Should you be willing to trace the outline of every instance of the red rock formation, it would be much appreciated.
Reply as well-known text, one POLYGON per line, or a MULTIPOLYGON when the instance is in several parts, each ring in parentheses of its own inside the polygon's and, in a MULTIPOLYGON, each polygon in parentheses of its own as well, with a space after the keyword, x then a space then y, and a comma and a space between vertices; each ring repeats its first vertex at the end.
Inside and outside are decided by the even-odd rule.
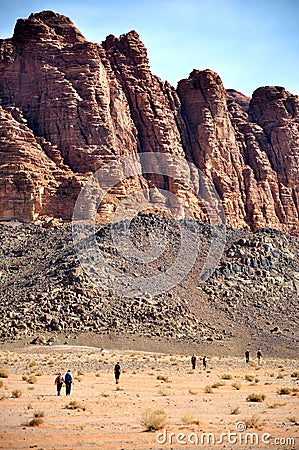
POLYGON ((16 218, 27 221, 35 221, 41 216, 45 218, 58 217, 66 220, 71 217, 76 198, 80 191, 81 185, 79 177, 75 175, 64 165, 56 148, 42 138, 36 138, 29 128, 20 110, 14 107, 9 107, 5 110, 0 106, 0 156, 1 166, 0 189, 0 203, 1 219, 7 219, 16 218))
MULTIPOLYGON (((188 78, 179 82, 177 90, 151 73, 146 50, 135 31, 119 37, 109 36, 102 45, 88 42, 68 18, 50 11, 45 11, 17 21, 13 38, 0 41, 0 93, 1 105, 0 160, 0 213, 2 218, 17 218, 30 221, 49 216, 69 220, 72 215, 72 209, 82 181, 97 169, 126 155, 135 154, 137 159, 140 152, 165 153, 191 161, 211 179, 222 201, 228 224, 234 227, 248 227, 252 229, 270 226, 296 234, 299 220, 299 199, 298 176, 299 148, 298 137, 299 99, 278 86, 258 88, 251 99, 236 91, 225 90, 219 76, 210 70, 192 72, 188 78)), ((134 177, 115 186, 100 209, 100 214, 108 220, 119 201, 135 190, 151 188, 152 199, 160 205, 167 201, 156 188, 168 189, 182 199, 178 208, 180 217, 189 207, 201 220, 208 220, 204 205, 184 184, 156 173, 154 156, 151 175, 134 177)))

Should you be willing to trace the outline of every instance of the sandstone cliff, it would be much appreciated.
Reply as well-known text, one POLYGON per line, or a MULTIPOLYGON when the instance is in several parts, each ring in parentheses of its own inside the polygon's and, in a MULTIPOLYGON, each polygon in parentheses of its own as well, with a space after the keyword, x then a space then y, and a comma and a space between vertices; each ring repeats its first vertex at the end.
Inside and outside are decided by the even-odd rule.
MULTIPOLYGON (((298 181, 299 153, 299 99, 281 87, 261 87, 254 92, 251 99, 233 90, 225 90, 219 76, 211 70, 193 71, 187 79, 179 81, 177 90, 151 73, 146 50, 135 31, 119 37, 110 36, 101 44, 89 43, 68 18, 50 11, 45 11, 17 21, 13 38, 0 41, 0 191, 0 214, 3 219, 15 218, 33 222, 48 217, 66 220, 71 219, 74 205, 82 184, 94 171, 127 155, 135 155, 137 160, 141 152, 168 153, 178 159, 178 167, 174 170, 180 172, 179 160, 190 161, 209 177, 222 201, 227 223, 235 228, 245 227, 254 230, 261 227, 271 227, 298 234, 299 214, 299 185, 298 181)), ((173 192, 180 201, 178 213, 182 218, 190 208, 196 218, 208 221, 209 217, 201 200, 181 181, 157 173, 154 156, 150 174, 140 174, 116 184, 99 209, 100 219, 109 220, 119 202, 137 189, 155 205, 169 204, 169 200, 157 188, 173 192)), ((192 173, 189 178, 196 182, 192 173)))

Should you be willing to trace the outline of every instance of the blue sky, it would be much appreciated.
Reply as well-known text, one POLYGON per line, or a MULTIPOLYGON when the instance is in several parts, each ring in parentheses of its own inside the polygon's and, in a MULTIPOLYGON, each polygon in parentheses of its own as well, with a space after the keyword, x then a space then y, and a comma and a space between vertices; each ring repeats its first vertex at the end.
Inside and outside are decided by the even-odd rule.
POLYGON ((233 88, 249 95, 259 86, 268 85, 281 85, 294 94, 299 94, 299 0, 137 0, 0 0, 0 38, 11 37, 16 20, 33 12, 50 9, 70 17, 86 38, 94 42, 102 42, 108 34, 120 35, 135 28, 147 48, 152 72, 175 86, 180 79, 187 78, 193 68, 201 69, 210 68, 220 75, 226 88, 233 88))

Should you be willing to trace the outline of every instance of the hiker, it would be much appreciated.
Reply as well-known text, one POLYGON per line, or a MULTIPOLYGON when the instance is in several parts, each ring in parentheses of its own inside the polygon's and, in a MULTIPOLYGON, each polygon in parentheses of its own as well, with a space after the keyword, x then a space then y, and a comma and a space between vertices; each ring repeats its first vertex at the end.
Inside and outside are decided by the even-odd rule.
POLYGON ((205 356, 203 356, 203 368, 206 369, 207 365, 207 357, 205 356))
POLYGON ((60 396, 61 391, 63 383, 64 383, 64 379, 61 373, 59 371, 59 373, 55 380, 54 384, 56 385, 57 389, 57 395, 60 396))
POLYGON ((246 350, 245 353, 245 357, 246 363, 250 363, 249 362, 250 353, 249 350, 246 350))
POLYGON ((117 385, 119 382, 120 374, 121 372, 121 368, 119 363, 118 361, 114 368, 114 371, 116 383, 117 385))
POLYGON ((66 388, 66 395, 70 395, 71 391, 71 387, 73 379, 72 375, 70 370, 69 369, 65 375, 64 380, 66 388))
POLYGON ((262 353, 260 349, 257 351, 257 355, 258 363, 262 362, 261 361, 262 353))
POLYGON ((196 367, 196 356, 193 354, 191 358, 191 362, 192 368, 194 371, 196 367))

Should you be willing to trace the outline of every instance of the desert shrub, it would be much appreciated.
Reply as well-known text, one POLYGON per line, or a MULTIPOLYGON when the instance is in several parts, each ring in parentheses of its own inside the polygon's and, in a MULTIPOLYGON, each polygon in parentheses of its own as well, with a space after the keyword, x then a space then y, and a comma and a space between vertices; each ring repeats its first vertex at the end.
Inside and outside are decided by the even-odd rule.
POLYGON ((276 409, 282 407, 286 405, 286 403, 275 403, 271 405, 267 405, 269 409, 276 409))
POLYGON ((243 421, 245 424, 247 428, 258 428, 264 424, 264 423, 257 414, 255 414, 251 416, 251 417, 244 420, 243 421))
POLYGON ((233 378, 231 374, 223 374, 222 377, 222 379, 227 380, 231 380, 233 378))
POLYGON ((22 395, 22 391, 18 389, 14 389, 11 394, 12 394, 13 399, 14 398, 18 398, 22 395))
POLYGON ((191 413, 186 413, 181 419, 183 424, 186 425, 199 425, 201 421, 200 420, 199 418, 195 418, 191 413))
POLYGON ((3 386, 3 380, 0 380, 0 388, 4 387, 3 386))
POLYGON ((80 376, 84 376, 85 374, 83 371, 79 370, 78 369, 77 375, 80 376))
POLYGON ((190 388, 189 390, 189 394, 193 395, 197 395, 198 393, 199 392, 194 389, 190 388))
POLYGON ((22 380, 25 381, 29 380, 28 379, 28 375, 24 374, 22 376, 22 380))
POLYGON ((295 416, 291 416, 287 418, 291 423, 296 424, 297 424, 297 421, 295 416))
POLYGON ((162 375, 158 375, 157 378, 157 380, 162 380, 160 381, 168 382, 170 381, 168 376, 162 375))
POLYGON ((81 410, 85 411, 85 407, 79 402, 75 400, 70 401, 67 405, 65 405, 66 410, 67 409, 74 410, 79 409, 83 409, 81 410))
POLYGON ((220 382, 217 382, 213 384, 212 387, 213 388, 217 389, 218 388, 224 385, 224 384, 220 382))
POLYGON ((167 396, 168 394, 168 393, 167 389, 159 389, 158 394, 162 396, 167 396))
POLYGON ((36 418, 40 418, 45 416, 45 412, 43 411, 35 411, 34 416, 36 418))
POLYGON ((291 388, 287 387, 283 387, 281 388, 276 392, 280 395, 289 395, 291 392, 292 391, 291 388))
POLYGON ((278 373, 277 378, 278 379, 284 379, 284 374, 280 373, 278 373))
POLYGON ((207 385, 204 390, 205 393, 213 393, 213 390, 211 386, 207 385))
POLYGON ((240 408, 238 407, 236 407, 232 409, 231 412, 232 415, 238 415, 240 412, 240 408))
POLYGON ((37 380, 37 378, 33 375, 29 375, 26 381, 28 382, 26 383, 32 384, 36 384, 37 380))
POLYGON ((28 367, 33 367, 37 366, 36 361, 33 360, 29 362, 31 363, 28 364, 28 367))
POLYGON ((34 417, 34 418, 29 421, 29 422, 25 424, 26 426, 35 427, 40 425, 45 422, 44 421, 43 418, 38 417, 34 417))
POLYGON ((291 377, 295 378, 299 378, 299 371, 295 371, 291 373, 291 377))
POLYGON ((264 401, 266 397, 265 394, 261 394, 253 393, 249 395, 248 395, 246 399, 246 401, 251 402, 262 402, 264 401))
POLYGON ((2 367, 1 369, 0 367, 0 378, 8 378, 9 374, 8 370, 2 367))
POLYGON ((146 426, 147 431, 155 431, 164 427, 166 423, 166 418, 167 418, 166 414, 163 410, 159 410, 147 409, 142 415, 142 424, 146 426))
POLYGON ((251 382, 253 382, 255 378, 253 375, 247 374, 245 376, 245 380, 251 382))
POLYGON ((233 383, 232 382, 232 387, 237 390, 240 390, 241 388, 241 384, 237 382, 233 383))

